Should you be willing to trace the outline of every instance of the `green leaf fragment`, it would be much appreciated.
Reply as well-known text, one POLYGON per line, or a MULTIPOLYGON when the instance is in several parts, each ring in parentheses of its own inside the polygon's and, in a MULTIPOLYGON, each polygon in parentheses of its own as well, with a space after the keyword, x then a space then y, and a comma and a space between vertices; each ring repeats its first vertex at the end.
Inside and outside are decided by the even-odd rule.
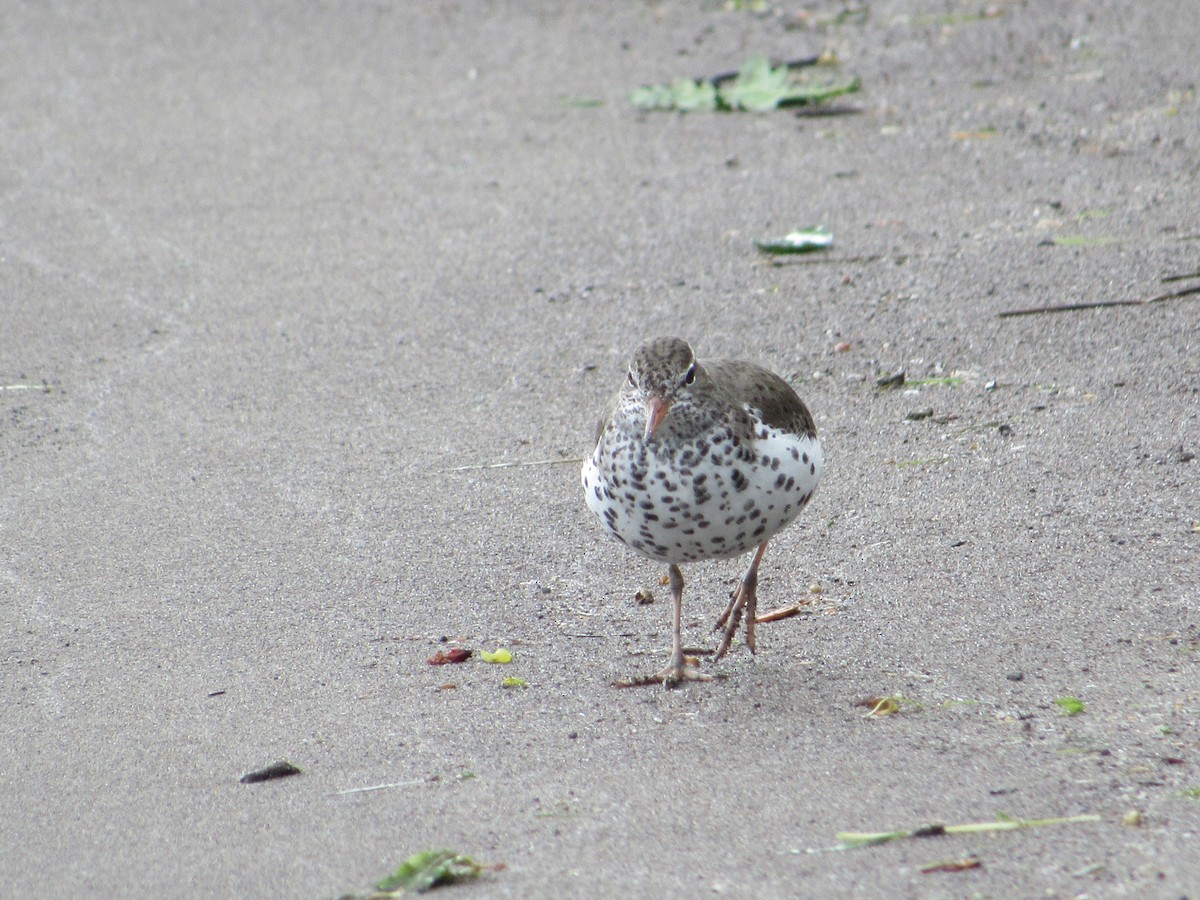
POLYGON ((501 685, 502 688, 522 688, 527 686, 525 679, 517 677, 507 677, 502 680, 501 685))
POLYGON ((495 652, 481 651, 479 655, 484 662, 495 664, 507 664, 512 662, 513 657, 511 651, 504 648, 497 648, 495 652))
POLYGON ((717 108, 717 95, 716 88, 709 82, 694 82, 688 79, 678 79, 671 85, 673 107, 678 110, 684 112, 699 110, 711 110, 717 108))
POLYGON ((669 85, 657 85, 645 86, 633 91, 630 98, 632 103, 639 108, 650 110, 677 110, 683 112, 699 110, 712 110, 717 108, 717 90, 710 82, 697 82, 681 77, 669 85))
POLYGON ((840 82, 797 84, 792 85, 787 92, 781 99, 778 105, 782 107, 788 106, 818 104, 846 94, 855 93, 861 89, 861 81, 856 77, 848 81, 840 82))
POLYGON ((738 110, 761 112, 783 106, 818 103, 861 89, 858 78, 822 81, 799 75, 786 65, 772 67, 766 56, 752 56, 744 63, 736 77, 715 85, 714 81, 679 78, 668 85, 651 85, 635 89, 630 96, 631 102, 639 108, 649 110, 675 110, 683 112, 702 110, 738 110))
POLYGON ((1062 710, 1066 716, 1075 716, 1081 714, 1085 709, 1085 705, 1082 701, 1074 697, 1069 696, 1058 698, 1054 701, 1062 710))
POLYGON ((824 228, 817 227, 798 230, 789 233, 780 238, 754 242, 755 246, 762 252, 770 254, 788 254, 812 252, 829 248, 833 242, 833 235, 824 228))
POLYGON ((401 896, 408 892, 423 893, 435 887, 478 876, 484 868, 469 857, 447 850, 431 850, 414 854, 404 861, 396 872, 379 882, 376 886, 378 893, 372 895, 372 900, 401 896))
POLYGON ((719 96, 723 104, 730 109, 741 109, 749 111, 763 111, 774 109, 788 89, 789 72, 786 65, 773 69, 765 56, 750 57, 740 70, 738 76, 720 89, 719 96))
POLYGON ((655 85, 647 85, 636 89, 630 93, 630 102, 638 108, 651 110, 672 108, 671 96, 669 86, 655 85))

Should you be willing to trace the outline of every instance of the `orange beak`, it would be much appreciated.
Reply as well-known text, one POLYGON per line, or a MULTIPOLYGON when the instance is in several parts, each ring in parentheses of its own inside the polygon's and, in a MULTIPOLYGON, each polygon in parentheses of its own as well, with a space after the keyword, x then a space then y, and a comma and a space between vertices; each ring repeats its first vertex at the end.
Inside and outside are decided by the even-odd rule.
POLYGON ((644 440, 648 441, 653 438, 670 408, 666 401, 657 397, 651 397, 646 404, 646 425, 644 435, 644 440))

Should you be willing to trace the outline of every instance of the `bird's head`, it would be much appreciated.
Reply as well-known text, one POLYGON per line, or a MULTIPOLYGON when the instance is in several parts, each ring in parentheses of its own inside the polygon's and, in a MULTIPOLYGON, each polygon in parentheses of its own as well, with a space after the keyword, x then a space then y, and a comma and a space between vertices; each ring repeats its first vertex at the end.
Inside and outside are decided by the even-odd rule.
POLYGON ((643 439, 648 442, 655 436, 673 407, 690 402, 693 386, 705 375, 688 343, 676 337, 659 337, 645 342, 635 352, 630 362, 624 392, 634 407, 640 409, 645 419, 643 439))

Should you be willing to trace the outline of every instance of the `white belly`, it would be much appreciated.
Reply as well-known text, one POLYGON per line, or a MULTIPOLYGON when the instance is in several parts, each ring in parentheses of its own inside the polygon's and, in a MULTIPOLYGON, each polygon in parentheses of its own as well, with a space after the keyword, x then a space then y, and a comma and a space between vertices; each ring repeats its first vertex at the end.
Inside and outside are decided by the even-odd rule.
POLYGON ((682 445, 676 453, 667 454, 665 441, 616 443, 602 439, 581 472, 587 503, 616 538, 646 556, 660 561, 679 563, 736 556, 756 547, 791 523, 810 500, 822 473, 823 456, 818 439, 757 427, 758 438, 735 445, 731 438, 682 445))

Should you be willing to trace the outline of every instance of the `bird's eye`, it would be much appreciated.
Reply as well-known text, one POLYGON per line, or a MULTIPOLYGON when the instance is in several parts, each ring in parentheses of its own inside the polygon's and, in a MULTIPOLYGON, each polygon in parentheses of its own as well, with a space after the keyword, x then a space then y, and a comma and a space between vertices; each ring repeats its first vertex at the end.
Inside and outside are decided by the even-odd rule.
POLYGON ((696 376, 696 367, 694 363, 689 368, 685 376, 684 383, 690 385, 694 383, 696 376))
POLYGON ((632 371, 627 372, 627 381, 630 386, 636 386, 635 379, 632 371))

